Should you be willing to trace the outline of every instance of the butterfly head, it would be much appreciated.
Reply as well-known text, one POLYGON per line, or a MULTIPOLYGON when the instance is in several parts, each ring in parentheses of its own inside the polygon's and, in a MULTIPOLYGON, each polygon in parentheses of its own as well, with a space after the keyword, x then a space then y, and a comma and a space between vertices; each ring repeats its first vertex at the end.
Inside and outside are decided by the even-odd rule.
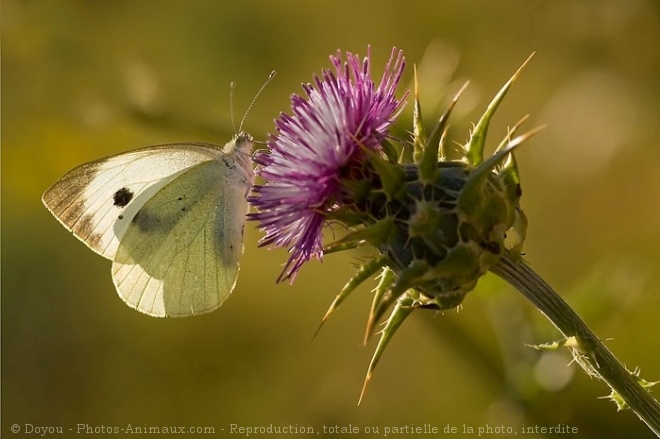
POLYGON ((247 155, 251 155, 254 141, 252 136, 250 134, 241 131, 233 137, 231 141, 226 144, 223 149, 223 153, 230 154, 237 152, 247 155))

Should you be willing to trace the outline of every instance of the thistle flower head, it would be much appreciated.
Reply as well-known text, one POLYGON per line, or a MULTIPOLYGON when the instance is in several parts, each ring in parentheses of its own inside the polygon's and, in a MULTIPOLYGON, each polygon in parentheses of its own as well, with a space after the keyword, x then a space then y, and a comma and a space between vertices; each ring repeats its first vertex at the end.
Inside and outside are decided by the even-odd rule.
POLYGON ((267 232, 261 244, 288 247, 291 255, 280 278, 293 277, 304 262, 328 252, 370 244, 375 250, 374 257, 367 260, 339 294, 324 317, 323 322, 360 283, 381 272, 367 326, 367 338, 388 309, 392 309, 369 369, 369 377, 389 340, 412 310, 422 308, 443 310, 458 307, 468 292, 474 289, 480 277, 496 264, 505 252, 519 254, 524 236, 526 221, 519 204, 521 193, 517 168, 512 151, 532 133, 512 138, 519 124, 512 128, 491 157, 484 158, 484 143, 489 122, 517 74, 500 90, 470 134, 468 142, 458 148, 459 157, 450 161, 446 149, 446 124, 458 94, 429 137, 425 132, 419 100, 415 98, 412 139, 392 145, 388 140, 388 131, 402 104, 393 94, 404 67, 402 55, 393 51, 380 85, 376 88, 369 74, 369 55, 361 65, 356 55, 346 54, 347 61, 342 63, 340 54, 331 58, 335 71, 324 71, 314 84, 304 86, 306 97, 292 96, 293 115, 281 115, 276 124, 277 132, 269 141, 270 150, 257 156, 258 172, 266 181, 266 185, 256 187, 250 201, 258 211, 250 216, 267 232), (329 219, 343 223, 350 232, 338 241, 323 248, 322 228, 329 219))
POLYGON ((327 213, 337 205, 342 197, 341 179, 361 166, 362 150, 377 150, 387 135, 391 124, 402 106, 402 102, 393 95, 405 64, 402 53, 393 49, 379 86, 371 78, 370 52, 362 62, 358 55, 347 53, 345 62, 340 51, 330 58, 334 70, 325 70, 310 84, 302 85, 306 96, 292 95, 292 115, 282 114, 276 121, 276 132, 269 140, 269 151, 257 154, 255 160, 260 166, 257 172, 267 183, 254 187, 254 194, 248 200, 258 210, 248 218, 259 222, 266 235, 260 244, 289 248, 290 257, 279 279, 293 278, 303 264, 312 258, 322 256, 322 229, 327 219, 327 213))
POLYGON ((336 297, 322 321, 324 321, 360 283, 380 273, 367 325, 366 339, 387 310, 391 309, 367 372, 360 400, 384 350, 404 320, 417 308, 443 309, 457 308, 485 272, 491 271, 517 288, 554 322, 573 345, 574 357, 588 374, 604 379, 612 388, 611 398, 621 408, 629 406, 660 436, 660 404, 647 394, 653 384, 626 370, 570 308, 521 258, 521 252, 526 230, 526 218, 519 204, 522 191, 513 150, 539 129, 513 137, 521 122, 511 127, 491 157, 484 157, 484 146, 490 121, 522 66, 495 96, 463 145, 457 147, 458 158, 448 159, 446 123, 460 91, 428 137, 425 132, 419 100, 415 89, 412 140, 395 145, 388 143, 388 130, 402 103, 393 96, 404 66, 403 56, 394 50, 378 88, 370 78, 370 55, 361 64, 357 56, 348 53, 343 63, 340 53, 331 58, 334 71, 323 71, 313 84, 303 86, 306 97, 292 96, 292 115, 281 115, 276 123, 277 133, 270 138, 270 152, 256 156, 265 185, 256 187, 250 201, 258 211, 249 218, 259 221, 266 234, 261 244, 288 247, 291 255, 280 278, 293 277, 303 263, 324 253, 371 244, 375 255, 367 259, 336 297), (350 233, 324 249, 321 242, 323 226, 329 219, 343 223, 350 233))

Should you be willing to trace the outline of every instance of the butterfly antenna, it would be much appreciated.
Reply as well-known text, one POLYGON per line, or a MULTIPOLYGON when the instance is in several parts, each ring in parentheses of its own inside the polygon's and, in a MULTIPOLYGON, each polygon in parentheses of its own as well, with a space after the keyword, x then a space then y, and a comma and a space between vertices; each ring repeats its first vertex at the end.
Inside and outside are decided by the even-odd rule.
MULTIPOLYGON (((276 71, 272 71, 267 79, 258 91, 250 104, 247 109, 240 123, 239 128, 239 132, 241 131, 244 122, 248 114, 258 98, 267 85, 269 84, 276 75, 276 71)), ((232 124, 233 122, 233 110, 232 112, 232 124)), ((233 93, 233 87, 232 90, 233 93)))
POLYGON ((230 102, 230 115, 232 126, 234 133, 237 133, 235 123, 234 112, 234 108, 233 99, 235 87, 235 83, 232 81, 230 84, 230 94, 229 98, 230 102))

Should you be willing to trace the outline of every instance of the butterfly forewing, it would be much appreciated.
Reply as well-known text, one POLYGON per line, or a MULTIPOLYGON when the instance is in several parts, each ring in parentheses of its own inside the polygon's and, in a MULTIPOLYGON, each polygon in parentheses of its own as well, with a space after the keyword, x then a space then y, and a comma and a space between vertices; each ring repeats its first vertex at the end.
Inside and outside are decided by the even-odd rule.
POLYGON ((43 202, 58 220, 79 239, 91 249, 109 259, 113 259, 114 255, 126 229, 126 224, 145 202, 162 187, 188 168, 200 162, 211 160, 222 154, 218 148, 195 144, 173 144, 145 148, 84 164, 68 172, 45 192, 42 198, 43 202))

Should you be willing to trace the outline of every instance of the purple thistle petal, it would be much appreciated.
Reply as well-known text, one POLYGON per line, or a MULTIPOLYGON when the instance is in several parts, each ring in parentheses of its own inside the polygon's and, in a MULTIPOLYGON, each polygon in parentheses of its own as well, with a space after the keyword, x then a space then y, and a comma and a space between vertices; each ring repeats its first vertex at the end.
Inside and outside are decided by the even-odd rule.
POLYGON ((269 138, 269 151, 257 153, 254 160, 259 166, 257 172, 267 183, 255 186, 249 201, 258 211, 248 215, 249 220, 257 220, 267 235, 259 242, 261 246, 288 247, 290 256, 278 280, 293 279, 302 265, 313 257, 322 258, 322 232, 327 213, 339 200, 341 193, 340 179, 342 170, 352 161, 358 159, 360 148, 376 149, 387 136, 390 127, 402 107, 403 101, 395 98, 394 93, 402 74, 405 63, 402 53, 394 48, 377 89, 370 75, 370 48, 362 63, 357 55, 347 53, 345 62, 340 51, 330 59, 335 71, 323 70, 320 76, 315 76, 312 84, 303 84, 304 97, 295 94, 291 97, 292 115, 283 114, 275 121, 277 133, 269 138))

